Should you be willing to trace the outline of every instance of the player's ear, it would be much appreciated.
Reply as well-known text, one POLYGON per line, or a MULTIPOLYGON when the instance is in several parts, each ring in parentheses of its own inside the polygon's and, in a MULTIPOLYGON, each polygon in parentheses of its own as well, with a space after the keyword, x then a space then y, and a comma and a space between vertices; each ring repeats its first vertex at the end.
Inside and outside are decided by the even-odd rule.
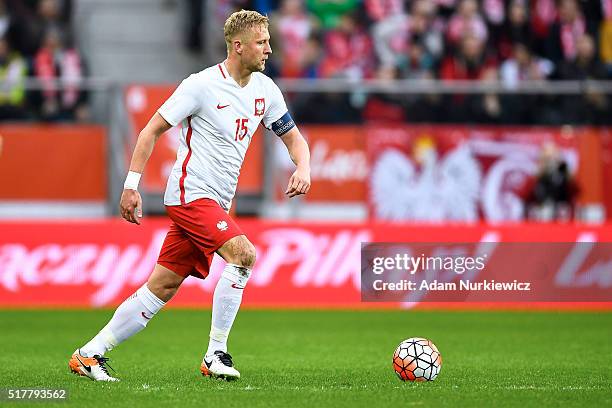
POLYGON ((239 39, 235 39, 232 43, 233 49, 236 53, 236 54, 241 55, 242 51, 242 44, 240 40, 239 39))

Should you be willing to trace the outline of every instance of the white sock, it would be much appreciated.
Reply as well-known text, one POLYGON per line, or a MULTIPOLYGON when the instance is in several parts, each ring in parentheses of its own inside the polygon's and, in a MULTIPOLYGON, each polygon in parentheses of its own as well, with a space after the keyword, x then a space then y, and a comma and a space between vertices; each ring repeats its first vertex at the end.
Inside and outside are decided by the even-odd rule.
POLYGON ((241 303, 244 288, 251 273, 251 269, 232 264, 227 264, 224 269, 214 291, 212 313, 212 319, 209 344, 206 356, 211 356, 215 351, 220 350, 227 353, 227 339, 241 303))
POLYGON ((148 288, 145 284, 119 306, 111 319, 105 327, 91 340, 80 349, 82 355, 88 357, 96 355, 103 355, 125 340, 144 329, 147 325, 150 319, 166 304, 152 293, 148 288))

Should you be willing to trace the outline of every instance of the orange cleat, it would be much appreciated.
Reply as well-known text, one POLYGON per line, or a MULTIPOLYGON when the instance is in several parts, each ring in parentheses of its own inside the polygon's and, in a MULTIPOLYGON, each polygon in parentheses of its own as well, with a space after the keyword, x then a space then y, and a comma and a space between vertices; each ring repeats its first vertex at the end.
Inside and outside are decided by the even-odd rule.
POLYGON ((111 376, 108 371, 108 367, 112 369, 107 363, 109 359, 105 357, 97 355, 90 357, 85 357, 80 354, 80 350, 76 350, 73 354, 69 362, 69 367, 71 372, 80 376, 85 376, 94 381, 106 381, 110 382, 119 381, 119 379, 111 376))

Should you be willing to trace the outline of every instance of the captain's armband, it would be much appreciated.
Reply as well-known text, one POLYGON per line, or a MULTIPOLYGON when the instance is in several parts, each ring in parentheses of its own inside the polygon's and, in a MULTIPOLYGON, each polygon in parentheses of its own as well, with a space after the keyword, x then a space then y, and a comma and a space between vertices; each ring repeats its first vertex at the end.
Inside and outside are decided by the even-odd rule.
POLYGON ((274 133, 278 136, 282 136, 294 127, 296 126, 294 121, 288 111, 281 118, 275 121, 271 124, 271 128, 274 133))

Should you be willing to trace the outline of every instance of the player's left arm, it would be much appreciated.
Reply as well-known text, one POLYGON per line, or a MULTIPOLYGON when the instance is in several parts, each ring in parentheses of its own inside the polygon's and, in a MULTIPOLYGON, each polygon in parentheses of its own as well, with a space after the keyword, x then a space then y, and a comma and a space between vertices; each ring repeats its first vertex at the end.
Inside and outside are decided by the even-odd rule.
POLYGON ((287 189, 285 193, 288 197, 292 197, 305 194, 309 191, 311 183, 310 174, 310 153, 308 145, 306 141, 296 126, 295 126, 280 137, 286 146, 289 154, 292 160, 295 164, 297 168, 290 178, 287 189))

